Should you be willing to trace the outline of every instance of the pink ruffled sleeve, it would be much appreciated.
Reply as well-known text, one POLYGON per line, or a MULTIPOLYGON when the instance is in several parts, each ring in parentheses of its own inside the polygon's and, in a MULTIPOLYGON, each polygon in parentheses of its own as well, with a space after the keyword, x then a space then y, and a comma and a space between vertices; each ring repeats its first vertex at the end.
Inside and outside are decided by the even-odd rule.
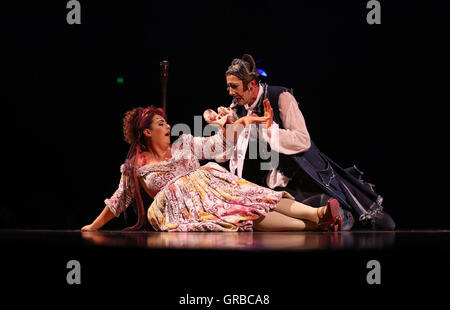
POLYGON ((124 165, 121 165, 120 171, 122 173, 119 185, 117 189, 113 195, 109 199, 105 199, 105 203, 109 208, 112 213, 117 217, 119 217, 121 213, 125 211, 128 206, 134 201, 134 187, 132 187, 131 193, 127 194, 124 189, 125 178, 124 171, 124 165))
POLYGON ((217 161, 225 161, 229 159, 230 155, 233 150, 233 143, 224 139, 222 132, 219 131, 218 133, 212 136, 208 137, 196 137, 189 134, 184 134, 180 136, 174 144, 176 150, 180 151, 184 154, 194 155, 197 159, 202 160, 209 159, 213 159, 217 161))

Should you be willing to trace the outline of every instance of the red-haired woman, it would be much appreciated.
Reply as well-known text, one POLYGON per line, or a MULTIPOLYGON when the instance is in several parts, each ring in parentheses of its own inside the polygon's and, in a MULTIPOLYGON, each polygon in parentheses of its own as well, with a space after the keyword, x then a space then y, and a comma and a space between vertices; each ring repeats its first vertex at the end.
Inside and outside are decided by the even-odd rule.
MULTIPOLYGON (((213 162, 200 167, 199 160, 224 156, 226 149, 220 154, 216 151, 226 144, 225 132, 208 137, 195 137, 183 134, 171 145, 170 140, 170 128, 164 110, 152 106, 145 108, 136 108, 126 113, 123 122, 124 138, 131 146, 125 162, 121 167, 122 177, 118 188, 111 198, 105 200, 106 206, 99 216, 90 224, 83 227, 83 231, 98 230, 115 216, 118 217, 133 202, 137 203, 138 222, 127 230, 135 230, 150 229, 149 224, 157 231, 250 231, 254 230, 271 231, 339 230, 341 222, 339 215, 339 203, 334 199, 330 199, 325 207, 314 208, 295 201, 291 195, 286 192, 279 192, 256 185, 232 174, 224 168, 213 162), (154 199, 145 214, 142 196, 147 194, 154 199)), ((266 121, 264 117, 252 117, 238 121, 247 124, 266 121)))

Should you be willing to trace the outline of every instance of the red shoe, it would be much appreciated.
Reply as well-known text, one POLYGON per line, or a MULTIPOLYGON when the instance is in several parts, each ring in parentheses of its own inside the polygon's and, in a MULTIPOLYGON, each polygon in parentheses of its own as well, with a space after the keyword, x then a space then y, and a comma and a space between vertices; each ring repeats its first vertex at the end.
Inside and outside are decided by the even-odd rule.
POLYGON ((325 212, 324 211, 320 217, 319 211, 321 208, 317 208, 317 214, 319 218, 319 224, 318 222, 319 229, 326 231, 338 231, 342 225, 342 219, 340 215, 340 207, 339 202, 335 199, 328 199, 326 207, 325 212))

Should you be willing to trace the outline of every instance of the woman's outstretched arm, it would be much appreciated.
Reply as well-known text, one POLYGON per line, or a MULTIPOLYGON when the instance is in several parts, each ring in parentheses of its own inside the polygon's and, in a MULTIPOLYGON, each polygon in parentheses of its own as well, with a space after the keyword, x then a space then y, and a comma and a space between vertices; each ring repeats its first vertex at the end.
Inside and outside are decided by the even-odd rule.
POLYGON ((105 207, 98 217, 90 224, 85 226, 81 228, 81 231, 95 231, 100 229, 101 228, 112 219, 112 218, 116 216, 113 214, 108 206, 105 206, 105 207))

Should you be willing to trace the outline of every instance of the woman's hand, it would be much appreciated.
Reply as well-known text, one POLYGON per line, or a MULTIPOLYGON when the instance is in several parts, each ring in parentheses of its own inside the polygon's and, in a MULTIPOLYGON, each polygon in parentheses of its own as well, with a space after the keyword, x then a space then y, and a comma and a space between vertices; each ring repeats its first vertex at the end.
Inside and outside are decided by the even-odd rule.
POLYGON ((114 214, 110 211, 109 207, 106 205, 103 210, 100 214, 92 223, 81 228, 81 231, 96 231, 100 229, 101 228, 113 218, 114 218, 114 214))
POLYGON ((86 225, 80 229, 82 230, 80 231, 96 231, 99 229, 97 228, 96 228, 91 224, 87 225, 86 225))

